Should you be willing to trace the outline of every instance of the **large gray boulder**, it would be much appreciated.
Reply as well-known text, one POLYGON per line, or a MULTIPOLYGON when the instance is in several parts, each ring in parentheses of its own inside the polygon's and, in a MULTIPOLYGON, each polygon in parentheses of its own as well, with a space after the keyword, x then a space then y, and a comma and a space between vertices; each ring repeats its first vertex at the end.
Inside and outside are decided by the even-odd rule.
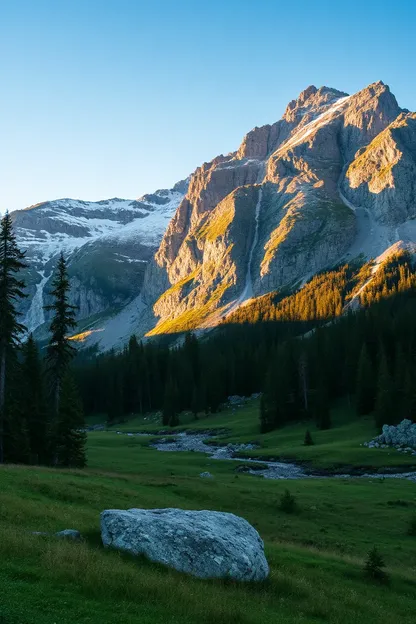
POLYGON ((264 553, 264 545, 257 531, 244 519, 233 514, 213 511, 186 511, 168 508, 148 510, 142 509, 118 510, 106 510, 101 513, 101 532, 104 546, 111 547, 137 555, 142 554, 154 561, 200 578, 228 578, 241 581, 259 581, 268 577, 269 569, 264 553))

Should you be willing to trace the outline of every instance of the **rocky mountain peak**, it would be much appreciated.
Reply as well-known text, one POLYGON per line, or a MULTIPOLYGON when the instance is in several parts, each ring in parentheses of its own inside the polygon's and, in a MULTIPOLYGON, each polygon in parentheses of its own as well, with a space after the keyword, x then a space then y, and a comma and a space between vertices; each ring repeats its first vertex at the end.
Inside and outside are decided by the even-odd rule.
POLYGON ((379 80, 351 96, 334 88, 309 86, 294 100, 289 103, 282 118, 275 123, 255 128, 246 135, 237 153, 219 157, 197 169, 191 180, 188 193, 170 224, 147 274, 143 291, 146 303, 160 321, 150 320, 150 334, 178 332, 195 327, 209 327, 250 299, 274 290, 291 289, 319 271, 358 256, 375 257, 400 239, 406 243, 416 238, 413 222, 415 187, 413 116, 400 117, 402 112, 388 86, 379 80))
POLYGON ((315 85, 311 85, 301 92, 297 99, 291 101, 287 106, 283 117, 274 124, 256 127, 245 136, 237 153, 237 160, 247 158, 251 159, 264 160, 284 142, 296 128, 304 126, 323 113, 340 98, 347 97, 346 93, 333 88, 323 86, 318 89, 315 85))
POLYGON ((347 93, 339 91, 336 89, 324 86, 317 88, 313 84, 301 92, 298 98, 289 103, 283 116, 283 119, 290 123, 298 121, 307 114, 312 115, 318 112, 324 112, 324 107, 334 102, 339 99, 348 95, 347 93))

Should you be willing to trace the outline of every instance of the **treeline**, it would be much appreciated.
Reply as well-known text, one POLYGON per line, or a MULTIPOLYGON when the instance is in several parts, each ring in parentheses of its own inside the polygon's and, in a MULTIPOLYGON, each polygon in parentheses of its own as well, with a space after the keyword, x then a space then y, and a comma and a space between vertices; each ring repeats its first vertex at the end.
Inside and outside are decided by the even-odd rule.
POLYGON ((25 285, 18 275, 26 266, 24 255, 17 246, 10 216, 6 214, 1 220, 0 231, 0 463, 8 462, 70 467, 84 467, 85 460, 82 404, 72 376, 70 364, 76 352, 66 337, 75 324, 75 311, 68 300, 69 284, 65 259, 61 255, 51 290, 52 302, 48 309, 53 313, 50 328, 50 339, 42 358, 32 335, 22 341, 27 329, 19 322, 17 303, 26 296, 24 291, 25 285))
POLYGON ((196 415, 201 412, 216 412, 230 394, 246 395, 256 392, 261 388, 272 352, 278 342, 300 330, 300 325, 284 324, 260 324, 251 327, 248 332, 246 326, 234 326, 221 329, 207 340, 197 340, 193 334, 186 335, 181 346, 173 347, 153 340, 142 344, 133 337, 121 353, 110 352, 90 359, 87 354, 80 354, 76 366, 77 382, 80 389, 87 414, 105 413, 108 422, 116 422, 130 415, 152 411, 163 411, 163 424, 175 424, 181 411, 190 410, 196 415))
POLYGON ((294 294, 286 295, 282 293, 274 292, 254 300, 251 304, 241 307, 224 319, 224 323, 256 323, 262 321, 314 321, 325 321, 336 318, 342 315, 346 306, 354 296, 358 295, 360 303, 366 307, 389 296, 406 291, 416 286, 416 276, 409 252, 403 251, 392 256, 378 267, 371 261, 362 265, 354 264, 346 264, 335 269, 318 274, 294 294))
POLYGON ((262 431, 269 431, 288 422, 309 418, 314 419, 319 428, 325 429, 331 426, 329 406, 335 399, 346 397, 358 415, 373 414, 378 428, 385 424, 396 424, 404 418, 414 419, 416 415, 416 335, 414 319, 416 312, 416 292, 413 288, 406 292, 384 300, 368 308, 341 318, 324 327, 317 328, 309 337, 290 341, 280 345, 273 357, 268 369, 261 403, 260 418, 262 431))
MULTIPOLYGON (((396 422, 415 413, 414 390, 416 386, 414 317, 416 313, 415 284, 415 271, 408 254, 401 254, 381 266, 373 288, 377 293, 379 281, 386 277, 388 288, 387 298, 376 304, 334 319, 324 325, 313 320, 284 320, 262 323, 223 324, 206 338, 198 340, 191 334, 187 334, 181 346, 173 348, 153 341, 142 344, 133 337, 122 353, 111 352, 91 360, 82 355, 77 366, 78 381, 87 413, 105 413, 109 422, 116 422, 132 414, 161 410, 164 425, 177 423, 181 410, 191 410, 196 417, 200 412, 216 412, 231 394, 248 395, 263 390, 261 405, 261 427, 264 432, 296 419, 313 418, 321 428, 331 427, 329 405, 334 399, 346 396, 359 414, 375 412, 378 425, 396 422)), ((343 302, 348 301, 354 291, 372 275, 369 265, 351 272, 345 267, 336 272, 328 272, 331 288, 325 289, 323 275, 312 280, 318 291, 309 286, 309 293, 328 293, 327 302, 338 287, 343 294, 343 302)), ((299 302, 300 292, 292 296, 299 302)))

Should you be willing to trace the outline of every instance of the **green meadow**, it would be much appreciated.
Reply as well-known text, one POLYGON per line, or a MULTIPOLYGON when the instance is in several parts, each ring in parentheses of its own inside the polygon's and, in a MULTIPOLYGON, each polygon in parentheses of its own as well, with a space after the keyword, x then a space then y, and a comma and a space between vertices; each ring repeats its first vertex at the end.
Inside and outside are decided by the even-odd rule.
MULTIPOLYGON (((159 452, 148 445, 152 437, 117 435, 116 431, 144 431, 157 433, 160 427, 152 418, 135 418, 108 431, 88 434, 88 469, 76 471, 12 466, 0 467, 0 624, 163 624, 176 623, 227 624, 316 623, 353 624, 414 623, 416 608, 416 537, 407 534, 409 523, 416 514, 416 484, 407 480, 378 478, 336 479, 269 480, 236 472, 237 462, 213 460, 206 454, 159 452), (104 508, 167 507, 228 511, 243 516, 256 527, 263 539, 272 574, 265 583, 241 584, 227 581, 201 581, 144 560, 101 548, 98 516, 104 508), (366 578, 362 572, 367 553, 375 545, 383 555, 390 581, 386 586, 366 578), (74 543, 30 534, 34 531, 54 532, 66 528, 80 529, 85 541, 74 543), (297 498, 298 512, 291 514, 283 513, 278 504, 286 488, 297 498), (201 471, 211 471, 214 479, 200 479, 201 471)), ((302 445, 307 423, 290 426, 262 436, 258 430, 258 405, 254 403, 196 420, 184 416, 181 428, 222 430, 219 442, 255 441, 261 446, 249 456, 296 459, 308 462, 311 467, 330 469, 353 466, 376 471, 387 465, 409 470, 415 459, 390 450, 368 449, 359 445, 376 434, 371 419, 352 419, 345 404, 333 410, 333 429, 321 432, 309 427, 315 444, 309 448, 302 445)))

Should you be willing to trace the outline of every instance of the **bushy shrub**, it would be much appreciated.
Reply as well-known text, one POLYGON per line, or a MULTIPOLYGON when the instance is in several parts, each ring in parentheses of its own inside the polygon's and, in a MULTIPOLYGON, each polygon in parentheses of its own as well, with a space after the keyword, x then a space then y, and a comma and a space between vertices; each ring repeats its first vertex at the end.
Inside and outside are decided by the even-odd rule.
POLYGON ((314 444, 311 434, 309 430, 307 430, 305 434, 304 443, 305 446, 309 446, 314 444))
POLYGON ((279 506, 280 510, 286 513, 293 513, 298 510, 298 508, 295 496, 291 494, 289 490, 286 489, 284 493, 281 497, 279 506))
POLYGON ((365 575, 373 580, 384 583, 387 583, 389 579, 387 574, 384 570, 385 564, 383 557, 375 546, 368 553, 366 562, 364 567, 364 571, 365 575))

